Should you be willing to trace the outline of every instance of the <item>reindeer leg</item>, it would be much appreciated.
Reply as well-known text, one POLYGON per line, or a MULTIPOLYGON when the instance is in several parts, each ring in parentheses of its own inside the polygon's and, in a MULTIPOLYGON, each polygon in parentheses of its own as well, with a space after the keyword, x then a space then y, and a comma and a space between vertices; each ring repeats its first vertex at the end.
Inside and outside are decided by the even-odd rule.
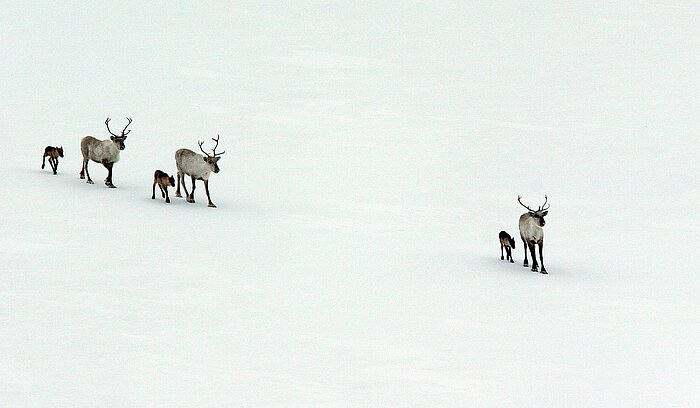
MULTIPOLYGON (((90 159, 84 159, 83 168, 84 168, 84 172, 87 177, 87 183, 90 184, 94 184, 94 183, 89 174, 88 166, 89 160, 90 159)), ((85 178, 83 174, 83 172, 81 172, 81 179, 85 178)))
POLYGON ((115 163, 103 161, 102 163, 104 167, 108 170, 108 174, 106 179, 104 181, 106 186, 110 188, 115 188, 117 187, 113 185, 112 180, 112 172, 113 164, 115 163))
POLYGON ((168 194, 168 186, 165 186, 164 191, 165 189, 165 201, 166 203, 170 203, 170 200, 168 194))
POLYGON ((51 160, 50 158, 50 162, 53 172, 53 174, 56 175, 57 173, 57 171, 58 163, 56 158, 52 158, 51 160))
POLYGON ((204 180, 204 184, 206 193, 208 200, 208 207, 216 208, 216 205, 213 204, 210 198, 210 195, 208 185, 208 180, 204 180))
POLYGON ((112 162, 113 163, 109 163, 109 173, 108 171, 109 187, 112 188, 116 188, 116 186, 114 186, 112 182, 113 168, 114 163, 112 162))
POLYGON ((538 264, 535 253, 535 243, 531 241, 528 245, 532 258, 532 266, 531 271, 536 272, 538 272, 538 264))
POLYGON ((46 155, 44 155, 42 159, 42 162, 41 169, 44 169, 45 167, 46 155))
POLYGON ((506 260, 508 260, 511 262, 509 263, 514 263, 512 256, 512 249, 510 247, 506 247, 507 256, 506 260))
MULTIPOLYGON (((161 192, 162 198, 166 198, 166 193, 162 186, 159 183, 158 186, 159 187, 161 192)), ((167 186, 166 187, 167 189, 167 186)))
MULTIPOLYGON (((196 186, 195 183, 196 180, 194 176, 191 176, 192 186, 192 191, 190 195, 188 195, 188 199, 187 201, 191 203, 195 203, 194 195, 196 186)), ((183 183, 184 185, 184 180, 183 183)))
POLYGON ((539 250, 540 264, 541 268, 540 273, 544 274, 548 274, 548 272, 547 272, 543 262, 543 242, 539 242, 538 244, 539 250))
POLYGON ((528 245, 525 240, 525 239, 521 237, 522 243, 523 241, 524 255, 524 260, 523 265, 524 267, 528 267, 529 266, 528 255, 528 245))
POLYGON ((184 190, 187 203, 188 202, 190 202, 189 197, 190 199, 190 195, 187 189, 185 180, 184 176, 186 175, 182 174, 182 186, 184 190))
POLYGON ((504 248, 503 244, 501 244, 501 260, 504 260, 503 250, 504 248))
POLYGON ((182 197, 181 193, 180 192, 180 185, 181 177, 181 172, 178 171, 177 174, 177 185, 175 195, 177 197, 182 197))
POLYGON ((150 198, 155 199, 155 190, 156 182, 154 181, 152 188, 152 197, 150 198))

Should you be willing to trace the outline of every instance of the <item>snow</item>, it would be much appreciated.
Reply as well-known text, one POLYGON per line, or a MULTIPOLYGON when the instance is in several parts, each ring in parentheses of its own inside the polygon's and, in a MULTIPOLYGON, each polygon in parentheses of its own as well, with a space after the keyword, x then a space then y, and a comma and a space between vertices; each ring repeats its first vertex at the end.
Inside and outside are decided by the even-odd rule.
POLYGON ((700 241, 698 135, 699 5, 688 1, 576 3, 556 6, 500 2, 496 4, 364 4, 300 2, 274 4, 204 2, 175 4, 107 3, 8 4, 0 16, 0 95, 3 200, 0 233, 0 407, 140 407, 593 406, 699 406, 700 386, 698 245, 700 241), (172 203, 150 199, 153 170, 175 173, 174 151, 220 135, 221 172, 209 178, 214 209, 207 207, 203 184, 198 182, 194 205, 171 195, 172 203), (517 239, 513 265, 500 260, 499 230, 517 235, 518 195, 533 207, 541 204, 545 193, 549 198, 544 254, 549 276, 522 267, 523 244, 517 239), (127 116, 135 119, 109 189, 102 182, 107 172, 96 162, 89 166, 95 185, 80 180, 80 139, 87 134, 106 139, 105 117, 118 128, 127 116), (45 145, 63 145, 57 176, 39 166, 45 145))

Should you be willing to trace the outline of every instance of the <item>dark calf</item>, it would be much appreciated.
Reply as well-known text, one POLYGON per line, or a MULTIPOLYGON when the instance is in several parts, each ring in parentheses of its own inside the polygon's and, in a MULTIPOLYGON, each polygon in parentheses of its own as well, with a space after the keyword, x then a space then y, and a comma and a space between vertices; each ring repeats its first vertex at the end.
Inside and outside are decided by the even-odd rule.
POLYGON ((170 203, 169 195, 167 190, 168 186, 175 187, 175 180, 173 176, 170 176, 166 173, 160 170, 156 170, 154 174, 153 188, 152 195, 152 199, 155 199, 155 188, 157 184, 160 189, 163 197, 166 203, 170 203))
POLYGON ((57 174, 58 160, 59 157, 64 157, 63 148, 61 147, 46 146, 43 156, 42 160, 42 164, 41 168, 43 169, 45 168, 46 158, 49 157, 49 163, 52 168, 54 176, 57 174))
POLYGON ((509 260, 512 264, 514 262, 512 256, 511 250, 515 248, 515 242, 514 238, 510 236, 507 232, 501 231, 499 234, 499 238, 501 249, 501 260, 504 260, 503 249, 506 248, 506 256, 505 260, 509 260))

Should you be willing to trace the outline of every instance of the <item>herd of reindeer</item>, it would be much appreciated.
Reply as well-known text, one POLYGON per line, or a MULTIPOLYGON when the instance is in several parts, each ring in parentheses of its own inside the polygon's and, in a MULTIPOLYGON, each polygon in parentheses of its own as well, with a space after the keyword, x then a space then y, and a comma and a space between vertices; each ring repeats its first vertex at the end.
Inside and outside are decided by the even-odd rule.
MULTIPOLYGON (((210 155, 202 148, 203 142, 197 142, 204 156, 185 148, 178 149, 175 154, 177 173, 176 197, 181 197, 180 186, 184 188, 187 202, 194 204, 195 180, 203 180, 209 207, 216 207, 211 201, 208 182, 210 174, 219 172, 218 161, 225 152, 216 153, 220 137, 212 138, 215 144, 210 155), (188 192, 185 183, 185 176, 191 176, 192 192, 188 192)), ((104 182, 107 187, 115 188, 112 179, 113 166, 119 159, 120 151, 125 149, 125 141, 130 130, 127 130, 133 119, 127 118, 128 122, 119 136, 109 129, 109 117, 105 122, 108 131, 111 135, 110 139, 100 140, 91 136, 85 136, 81 141, 81 151, 83 158, 83 164, 80 173, 80 179, 87 177, 87 183, 94 184, 88 170, 88 163, 92 161, 102 164, 109 172, 104 182)), ((519 218, 519 230, 524 249, 524 267, 529 267, 528 249, 532 259, 532 271, 547 274, 543 259, 543 228, 545 224, 545 217, 548 213, 547 197, 545 194, 545 202, 535 210, 522 203, 520 195, 517 201, 528 210, 519 218), (535 252, 535 245, 539 251, 539 264, 535 252)), ((155 200, 155 189, 157 185, 166 203, 169 203, 168 187, 176 187, 175 178, 160 170, 155 170, 151 198, 155 200)), ((506 232, 501 230, 499 237, 501 248, 501 260, 508 260, 513 264, 512 251, 515 247, 515 239, 506 232), (504 248, 506 255, 504 259, 504 248)), ((41 166, 44 170, 47 156, 54 174, 57 174, 58 158, 63 156, 63 147, 46 146, 41 166)))
MULTIPOLYGON (((216 138, 212 138, 215 144, 210 155, 202 147, 204 142, 198 142, 200 149, 204 154, 204 156, 186 148, 178 149, 175 154, 175 158, 177 170, 177 180, 176 197, 182 197, 180 190, 181 183, 185 193, 187 202, 194 204, 195 180, 203 180, 209 207, 216 207, 211 201, 208 182, 210 174, 219 172, 218 161, 225 152, 216 152, 219 141, 219 136, 216 138), (192 183, 192 192, 188 192, 185 182, 185 176, 190 176, 192 183)), ((125 141, 131 130, 127 130, 133 119, 127 118, 127 123, 120 135, 113 133, 109 127, 110 117, 105 122, 108 131, 111 135, 110 139, 100 140, 92 136, 85 136, 81 141, 80 145, 83 161, 79 179, 87 179, 87 183, 94 184, 88 169, 88 163, 91 161, 102 164, 107 170, 108 174, 104 181, 106 186, 110 188, 116 188, 112 182, 113 166, 119 160, 120 152, 125 149, 125 141)), ((166 203, 170 203, 168 187, 176 187, 175 178, 160 170, 155 170, 151 198, 155 200, 155 189, 157 185, 166 203)), ((58 158, 64 156, 63 147, 47 146, 44 151, 41 168, 44 170, 47 156, 54 175, 57 174, 58 158)))

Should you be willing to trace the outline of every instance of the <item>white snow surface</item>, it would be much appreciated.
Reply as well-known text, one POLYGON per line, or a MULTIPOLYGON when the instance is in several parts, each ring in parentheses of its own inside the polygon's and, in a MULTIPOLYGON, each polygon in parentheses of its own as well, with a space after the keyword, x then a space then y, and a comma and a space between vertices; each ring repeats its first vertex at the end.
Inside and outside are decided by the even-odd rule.
POLYGON ((699 163, 700 7, 696 1, 615 2, 430 2, 182 2, 9 2, 0 13, 0 144, 3 193, 0 234, 0 407, 700 407, 699 163), (171 194, 172 204, 150 199, 153 170, 175 171, 174 152, 181 147, 193 148, 219 134, 224 154, 209 182, 216 209, 208 208, 201 181, 193 205, 171 194), (544 231, 546 276, 522 268, 523 246, 518 238, 514 265, 500 260, 499 230, 518 235, 519 195, 533 207, 541 204, 546 193, 551 206, 544 231), (109 115, 113 130, 134 119, 120 162, 114 166, 114 190, 104 187, 105 168, 90 164, 94 186, 79 179, 81 138, 88 134, 107 139, 104 121, 109 115), (39 165, 45 145, 62 145, 66 153, 55 176, 39 165))

